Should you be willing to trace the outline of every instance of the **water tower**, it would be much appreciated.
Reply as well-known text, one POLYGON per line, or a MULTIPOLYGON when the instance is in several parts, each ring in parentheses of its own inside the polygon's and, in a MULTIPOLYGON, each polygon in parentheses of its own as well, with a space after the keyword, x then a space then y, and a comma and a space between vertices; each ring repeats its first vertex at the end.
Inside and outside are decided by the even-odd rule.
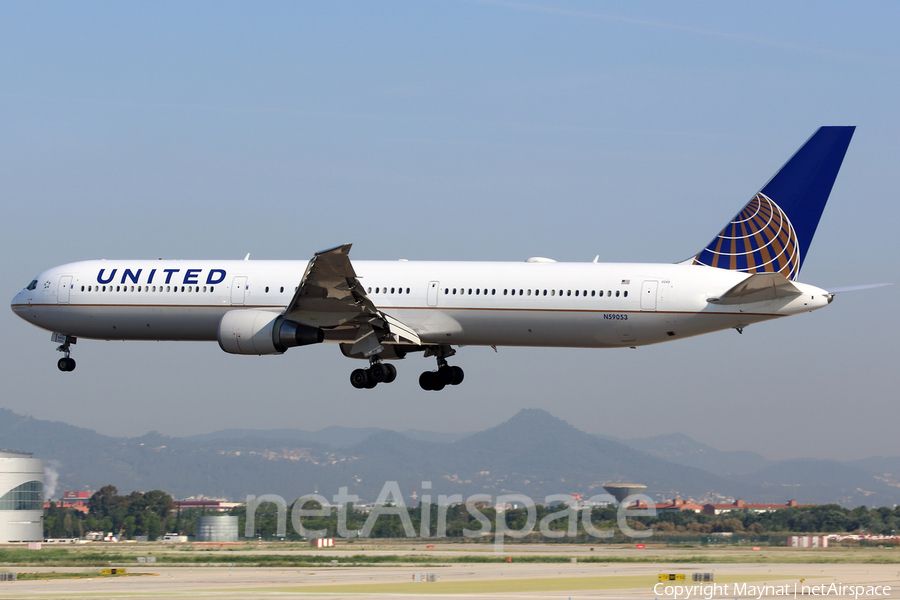
POLYGON ((616 499, 620 505, 629 497, 640 494, 646 489, 646 486, 641 484, 624 483, 620 484, 613 484, 603 485, 604 489, 616 499))

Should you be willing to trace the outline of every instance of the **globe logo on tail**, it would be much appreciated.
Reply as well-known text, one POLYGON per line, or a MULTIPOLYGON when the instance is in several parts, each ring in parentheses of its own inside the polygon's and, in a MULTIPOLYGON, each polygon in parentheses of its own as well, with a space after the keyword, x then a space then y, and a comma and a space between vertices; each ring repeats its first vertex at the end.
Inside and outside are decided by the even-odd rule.
POLYGON ((779 272, 791 281, 797 278, 800 264, 800 251, 796 233, 786 214, 777 204, 764 194, 758 193, 706 248, 695 257, 693 264, 745 272, 749 274, 779 272))

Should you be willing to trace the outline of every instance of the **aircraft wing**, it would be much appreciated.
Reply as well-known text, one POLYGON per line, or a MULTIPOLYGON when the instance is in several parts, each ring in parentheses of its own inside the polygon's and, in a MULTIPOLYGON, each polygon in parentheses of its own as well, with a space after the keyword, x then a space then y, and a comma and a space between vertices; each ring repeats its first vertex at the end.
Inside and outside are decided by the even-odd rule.
POLYGON ((778 272, 770 272, 768 273, 758 273, 751 275, 717 298, 707 298, 708 303, 727 305, 745 303, 758 302, 798 295, 803 293, 782 274, 778 272))
POLYGON ((368 297, 354 270, 349 258, 350 244, 346 244, 316 253, 309 263, 294 297, 283 313, 285 318, 307 325, 330 329, 356 330, 353 352, 361 352, 366 355, 376 354, 382 350, 380 342, 392 338, 394 342, 421 343, 415 332, 398 320, 380 311, 368 297))

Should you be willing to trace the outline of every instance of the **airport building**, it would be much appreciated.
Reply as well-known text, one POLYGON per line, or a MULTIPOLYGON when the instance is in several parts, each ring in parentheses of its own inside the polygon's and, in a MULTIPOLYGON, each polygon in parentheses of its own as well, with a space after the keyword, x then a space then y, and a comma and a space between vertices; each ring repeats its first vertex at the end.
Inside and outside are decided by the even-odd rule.
POLYGON ((720 504, 709 503, 703 506, 703 514, 717 515, 734 511, 738 511, 745 510, 757 513, 765 513, 783 509, 801 506, 813 506, 809 504, 805 505, 801 505, 795 500, 790 500, 785 504, 759 503, 748 503, 738 499, 732 503, 720 504))
POLYGON ((32 458, 31 453, 6 450, 0 450, 0 543, 17 542, 39 542, 43 540, 43 504, 44 461, 32 458))
POLYGON ((216 515, 218 516, 208 516, 198 517, 195 522, 195 540, 199 542, 238 542, 238 516, 216 515))

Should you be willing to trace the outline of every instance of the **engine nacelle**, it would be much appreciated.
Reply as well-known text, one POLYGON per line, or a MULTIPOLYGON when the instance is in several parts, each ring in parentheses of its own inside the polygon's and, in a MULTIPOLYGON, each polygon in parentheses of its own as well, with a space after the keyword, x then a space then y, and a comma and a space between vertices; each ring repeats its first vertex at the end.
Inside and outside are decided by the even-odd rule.
POLYGON ((269 311, 248 309, 227 311, 220 320, 217 333, 218 344, 227 353, 247 355, 261 355, 280 354, 292 347, 320 343, 324 340, 324 333, 321 328, 308 326, 286 319, 279 314, 269 311))

